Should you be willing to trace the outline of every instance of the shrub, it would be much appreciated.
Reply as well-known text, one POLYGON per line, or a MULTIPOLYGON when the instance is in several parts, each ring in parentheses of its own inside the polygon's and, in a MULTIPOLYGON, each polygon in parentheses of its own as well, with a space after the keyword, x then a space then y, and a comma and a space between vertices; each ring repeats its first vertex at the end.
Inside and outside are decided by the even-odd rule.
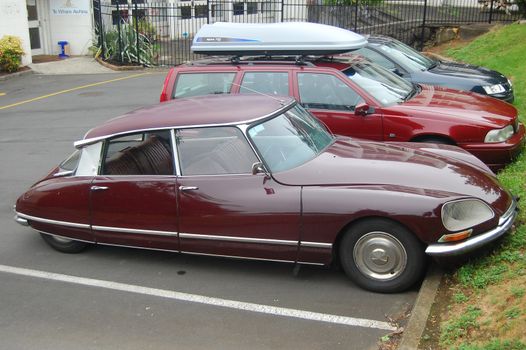
POLYGON ((120 28, 120 36, 117 28, 111 29, 103 33, 103 50, 100 48, 103 53, 103 60, 118 62, 125 64, 129 64, 138 63, 147 66, 155 65, 158 53, 159 45, 146 35, 136 31, 134 25, 128 24, 123 24, 120 28), (137 41, 139 45, 137 47, 137 41))
POLYGON ((21 57, 24 53, 21 42, 19 38, 15 36, 5 35, 0 40, 0 69, 8 72, 12 72, 17 71, 21 64, 21 57))

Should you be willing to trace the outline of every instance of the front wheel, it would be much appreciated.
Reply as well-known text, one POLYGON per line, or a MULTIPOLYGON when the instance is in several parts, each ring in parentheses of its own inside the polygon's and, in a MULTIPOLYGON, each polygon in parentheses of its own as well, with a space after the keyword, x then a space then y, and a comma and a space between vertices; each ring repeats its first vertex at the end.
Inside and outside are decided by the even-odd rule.
POLYGON ((65 253, 78 253, 82 251, 88 247, 88 243, 72 240, 65 238, 48 234, 41 233, 42 237, 46 243, 56 250, 65 253))
POLYGON ((372 219, 362 221, 350 227, 342 239, 339 252, 342 266, 347 275, 357 284, 363 288, 371 291, 387 293, 400 292, 409 288, 421 278, 425 269, 426 260, 424 250, 421 244, 412 233, 398 223, 385 219, 372 219))

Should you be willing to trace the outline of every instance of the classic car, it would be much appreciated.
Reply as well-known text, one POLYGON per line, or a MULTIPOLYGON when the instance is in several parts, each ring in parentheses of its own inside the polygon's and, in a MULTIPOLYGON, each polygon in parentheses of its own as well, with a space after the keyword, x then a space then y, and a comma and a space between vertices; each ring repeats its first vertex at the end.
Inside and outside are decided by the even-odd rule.
POLYGON ((197 61, 171 68, 166 77, 160 101, 207 94, 241 94, 258 92, 271 95, 277 94, 293 96, 306 108, 323 122, 335 134, 379 141, 442 143, 456 145, 475 155, 494 170, 498 170, 513 160, 521 151, 525 142, 525 127, 519 120, 517 109, 508 103, 481 94, 428 85, 412 84, 380 66, 353 54, 344 54, 333 57, 312 59, 301 62, 282 57, 273 59, 257 57, 235 60, 215 57, 197 61))
POLYGON ((442 61, 428 57, 405 44, 393 38, 382 36, 368 36, 368 44, 364 47, 352 52, 361 55, 414 83, 448 87, 454 89, 470 91, 500 99, 512 103, 514 99, 512 82, 501 73, 484 67, 450 61, 442 61))
POLYGON ((444 258, 466 254, 488 244, 508 231, 516 218, 516 200, 499 183, 489 168, 474 156, 455 146, 418 143, 387 144, 335 136, 291 97, 252 95, 222 95, 182 99, 135 111, 93 128, 78 142, 74 153, 20 196, 15 205, 16 221, 39 232, 51 247, 66 253, 80 252, 91 244, 123 246, 204 255, 320 265, 339 263, 356 284, 371 291, 394 292, 405 290, 418 282, 425 270, 427 255, 444 258))

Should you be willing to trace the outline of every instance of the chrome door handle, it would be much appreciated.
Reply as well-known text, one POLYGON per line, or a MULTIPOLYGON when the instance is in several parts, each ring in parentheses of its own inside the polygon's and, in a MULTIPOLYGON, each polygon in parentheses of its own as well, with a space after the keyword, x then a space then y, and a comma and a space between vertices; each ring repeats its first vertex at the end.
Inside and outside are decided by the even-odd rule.
POLYGON ((101 191, 109 189, 109 187, 105 186, 91 186, 91 191, 101 191))
POLYGON ((199 188, 195 186, 179 186, 179 190, 182 191, 187 191, 198 190, 199 188))

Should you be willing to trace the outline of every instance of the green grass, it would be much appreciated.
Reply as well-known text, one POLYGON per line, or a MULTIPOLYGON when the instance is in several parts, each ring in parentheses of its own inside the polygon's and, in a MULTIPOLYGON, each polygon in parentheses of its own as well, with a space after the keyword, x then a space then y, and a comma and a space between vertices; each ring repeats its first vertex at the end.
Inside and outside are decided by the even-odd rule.
MULTIPOLYGON (((452 287, 457 291, 451 295, 451 309, 456 311, 449 313, 449 319, 444 320, 441 327, 440 344, 442 348, 466 350, 526 349, 526 319, 524 309, 526 309, 524 278, 526 271, 526 154, 524 150, 517 160, 499 173, 498 177, 502 184, 514 194, 523 198, 519 203, 520 213, 513 231, 507 235, 500 246, 492 253, 469 262, 457 270, 453 277, 458 285, 452 287)), ((526 123, 526 25, 513 24, 496 29, 463 47, 449 49, 444 53, 455 60, 484 66, 501 72, 512 80, 515 92, 515 105, 519 111, 521 122, 526 123)))

